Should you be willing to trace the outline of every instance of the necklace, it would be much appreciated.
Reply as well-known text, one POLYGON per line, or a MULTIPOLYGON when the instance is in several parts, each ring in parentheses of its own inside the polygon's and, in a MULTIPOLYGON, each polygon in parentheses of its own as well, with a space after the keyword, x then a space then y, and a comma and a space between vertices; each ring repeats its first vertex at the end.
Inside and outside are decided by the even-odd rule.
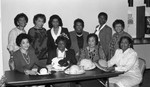
POLYGON ((21 53, 24 59, 27 64, 30 64, 30 58, 28 54, 26 59, 24 55, 21 51, 21 53))

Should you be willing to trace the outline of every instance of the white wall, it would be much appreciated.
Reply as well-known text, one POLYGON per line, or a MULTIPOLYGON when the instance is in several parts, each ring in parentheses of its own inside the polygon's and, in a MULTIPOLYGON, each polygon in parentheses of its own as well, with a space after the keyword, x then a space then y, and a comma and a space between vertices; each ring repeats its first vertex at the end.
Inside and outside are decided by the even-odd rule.
MULTIPOLYGON (((128 9, 127 0, 2 0, 2 20, 3 46, 3 50, 4 66, 4 70, 8 70, 9 69, 8 64, 9 54, 6 48, 7 47, 8 39, 8 34, 11 29, 15 27, 13 21, 14 21, 14 17, 19 13, 23 12, 24 13, 29 17, 29 21, 25 29, 26 29, 26 31, 33 26, 33 21, 32 23, 33 17, 34 15, 38 13, 42 13, 46 15, 47 19, 48 20, 50 16, 54 14, 57 14, 62 18, 63 22, 65 28, 66 26, 69 30, 69 31, 73 30, 73 21, 77 18, 81 18, 83 19, 85 23, 85 27, 84 29, 90 32, 94 32, 95 27, 98 23, 97 16, 99 12, 103 11, 107 13, 109 17, 107 25, 112 26, 112 22, 116 19, 123 19, 126 23, 127 25, 127 11, 128 9)), ((44 26, 47 30, 48 28, 48 26, 47 21, 46 24, 44 26)))
POLYGON ((133 18, 133 24, 128 25, 128 29, 127 29, 129 34, 134 38, 136 38, 136 7, 139 6, 145 6, 144 1, 145 0, 133 0, 134 2, 133 3, 133 7, 129 7, 128 10, 128 14, 132 14, 133 18))
MULTIPOLYGON (((1 19, 1 5, 0 7, 0 79, 3 74, 3 63, 2 50, 2 32, 1 19)), ((1 4, 1 0, 0 3, 1 4)))

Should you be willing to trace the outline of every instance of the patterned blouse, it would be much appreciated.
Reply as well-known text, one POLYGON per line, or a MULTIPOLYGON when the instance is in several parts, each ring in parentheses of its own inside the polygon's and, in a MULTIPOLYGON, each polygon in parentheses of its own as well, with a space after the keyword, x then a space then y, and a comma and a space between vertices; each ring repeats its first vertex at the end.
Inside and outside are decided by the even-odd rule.
POLYGON ((38 59, 48 58, 47 57, 47 36, 46 29, 45 28, 39 29, 37 29, 33 27, 29 30, 28 34, 30 35, 30 36, 32 40, 32 43, 31 44, 34 49, 35 49, 35 53, 38 59))
POLYGON ((85 59, 90 59, 94 62, 96 62, 100 59, 102 59, 106 60, 104 53, 102 49, 102 47, 95 46, 95 49, 92 51, 90 51, 88 45, 86 48, 81 51, 79 62, 81 59, 87 58, 85 59))
POLYGON ((126 32, 123 31, 123 32, 119 34, 120 33, 116 33, 114 34, 110 43, 110 58, 113 57, 114 54, 117 48, 118 49, 119 48, 119 44, 118 44, 121 37, 125 36, 129 36, 128 37, 132 38, 131 35, 126 32))

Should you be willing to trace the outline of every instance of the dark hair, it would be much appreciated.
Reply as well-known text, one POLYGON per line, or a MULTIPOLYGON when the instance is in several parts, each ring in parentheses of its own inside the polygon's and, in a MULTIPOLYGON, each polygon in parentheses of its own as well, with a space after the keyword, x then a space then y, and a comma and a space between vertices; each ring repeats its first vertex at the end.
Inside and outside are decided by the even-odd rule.
POLYGON ((108 19, 108 15, 104 12, 100 12, 98 15, 98 19, 100 16, 104 16, 106 20, 108 19))
POLYGON ((79 18, 74 21, 74 26, 73 27, 75 28, 77 22, 80 22, 81 23, 83 28, 84 28, 84 21, 81 19, 79 18))
POLYGON ((44 14, 36 14, 33 19, 33 23, 35 24, 35 22, 38 18, 42 18, 44 20, 44 24, 46 22, 46 18, 44 14))
POLYGON ((18 35, 16 39, 16 42, 17 46, 21 47, 20 46, 21 42, 23 39, 28 39, 29 43, 31 43, 31 39, 29 35, 24 33, 22 33, 18 35))
POLYGON ((92 33, 88 35, 87 38, 87 44, 89 39, 89 38, 94 37, 96 42, 96 46, 98 43, 98 36, 96 34, 92 33))
POLYGON ((66 44, 67 44, 67 40, 68 40, 66 37, 62 36, 58 36, 56 40, 56 42, 57 46, 60 41, 64 41, 65 43, 66 44))
POLYGON ((49 28, 52 28, 53 27, 52 23, 53 19, 58 19, 59 23, 59 26, 63 26, 62 19, 57 15, 52 15, 49 19, 49 23, 48 21, 49 28))
POLYGON ((121 24, 124 29, 125 25, 125 24, 123 20, 119 19, 118 19, 114 21, 112 26, 113 26, 114 29, 115 27, 115 25, 120 24, 121 24))
POLYGON ((121 48, 121 42, 123 39, 127 39, 130 45, 130 48, 133 48, 133 41, 130 37, 126 36, 122 36, 119 41, 118 43, 119 45, 120 50, 121 48))
POLYGON ((14 19, 14 23, 16 27, 19 26, 17 22, 18 22, 19 18, 23 18, 24 17, 26 21, 27 24, 28 22, 28 17, 25 15, 27 14, 21 13, 17 15, 14 19))

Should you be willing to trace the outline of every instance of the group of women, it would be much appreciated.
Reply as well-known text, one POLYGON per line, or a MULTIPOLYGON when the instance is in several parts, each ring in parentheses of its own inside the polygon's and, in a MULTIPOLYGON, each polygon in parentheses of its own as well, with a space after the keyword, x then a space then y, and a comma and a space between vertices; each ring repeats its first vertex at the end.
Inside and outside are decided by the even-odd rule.
MULTIPOLYGON (((103 12, 98 15, 99 24, 96 28, 96 29, 95 33, 92 33, 87 36, 87 41, 86 39, 87 46, 79 51, 80 51, 78 56, 79 58, 77 59, 74 49, 70 49, 72 43, 71 42, 71 33, 70 35, 68 29, 63 27, 63 23, 61 19, 58 15, 52 15, 49 20, 48 23, 50 29, 46 30, 43 26, 46 21, 46 18, 44 14, 38 14, 34 16, 33 20, 34 26, 28 30, 28 35, 24 29, 28 21, 28 17, 23 13, 18 14, 15 18, 14 21, 16 27, 10 31, 8 39, 8 50, 10 53, 11 57, 9 63, 12 70, 16 70, 24 73, 27 75, 36 75, 38 71, 35 71, 31 70, 35 67, 47 67, 43 65, 45 64, 40 63, 40 60, 45 59, 47 60, 45 65, 50 65, 52 62, 53 58, 57 57, 59 58, 63 58, 63 60, 59 62, 61 66, 67 63, 70 65, 76 64, 81 60, 85 58, 92 60, 93 62, 97 62, 101 59, 106 60, 108 64, 107 70, 112 71, 116 70, 117 71, 122 71, 126 73, 116 77, 110 78, 110 86, 115 87, 131 87, 140 83, 142 78, 142 76, 138 67, 138 57, 136 52, 134 51, 132 38, 128 33, 124 31, 125 25, 123 21, 119 19, 115 20, 113 24, 113 27, 116 32, 112 37, 112 31, 110 27, 106 25, 107 18, 107 14, 103 12), (106 32, 107 33, 102 33, 102 32, 106 32)), ((81 86, 84 87, 89 87, 93 85, 94 87, 99 86, 100 86, 98 81, 90 80, 92 81, 85 81, 81 82, 81 86)), ((54 87, 66 87, 71 86, 67 83, 64 83, 60 84, 53 84, 54 87)), ((78 40, 81 41, 83 40, 78 40)))

